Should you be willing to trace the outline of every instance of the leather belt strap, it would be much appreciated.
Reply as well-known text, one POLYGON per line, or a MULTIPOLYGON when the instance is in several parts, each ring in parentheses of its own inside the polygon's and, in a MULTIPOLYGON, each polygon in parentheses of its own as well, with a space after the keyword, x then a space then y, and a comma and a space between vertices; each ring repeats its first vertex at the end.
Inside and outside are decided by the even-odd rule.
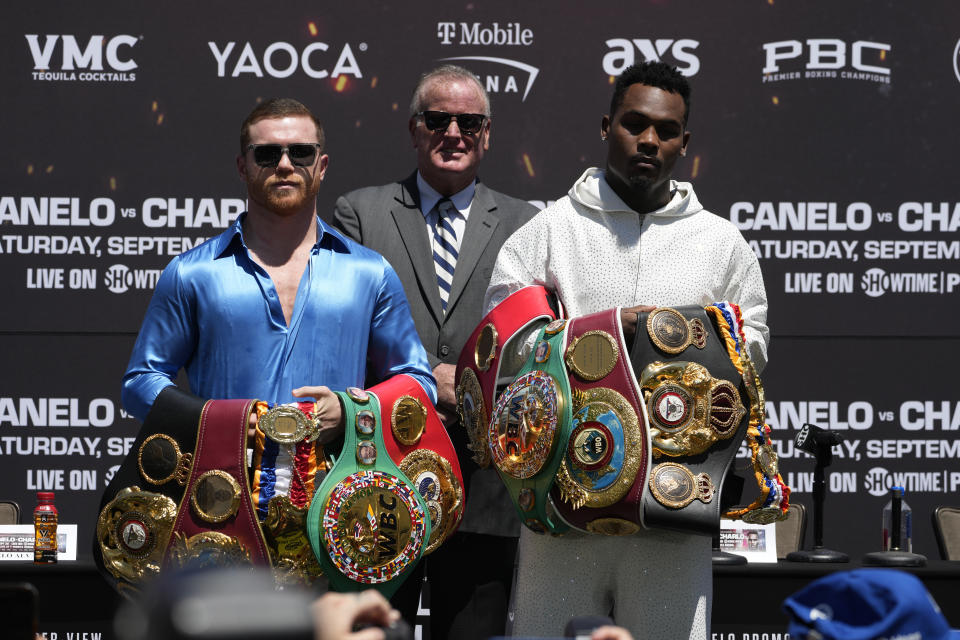
MULTIPOLYGON (((674 308, 688 323, 698 321, 707 332, 702 349, 691 343, 676 353, 669 353, 657 344, 659 338, 648 331, 648 319, 652 312, 639 314, 637 334, 630 355, 634 370, 638 376, 648 364, 657 361, 666 363, 691 362, 704 366, 713 378, 730 382, 737 391, 745 413, 736 425, 732 436, 715 441, 706 452, 691 455, 669 456, 659 454, 654 443, 651 481, 661 464, 670 463, 683 466, 698 483, 704 473, 713 486, 715 495, 708 501, 694 499, 683 507, 673 508, 665 505, 648 492, 643 498, 643 518, 646 526, 679 530, 713 536, 719 524, 721 505, 720 497, 727 472, 745 436, 749 422, 750 399, 741 377, 726 350, 724 338, 712 317, 700 306, 683 306, 674 308)), ((665 469, 686 475, 683 469, 665 469)))
MULTIPOLYGON (((188 539, 198 534, 214 531, 236 539, 245 549, 253 564, 269 564, 269 558, 250 495, 246 461, 246 446, 248 419, 256 400, 210 400, 205 405, 200 419, 193 465, 185 491, 185 499, 181 501, 174 527, 174 536, 180 534, 188 539), (201 516, 204 507, 198 508, 197 493, 204 490, 202 483, 209 481, 221 483, 210 490, 221 494, 214 500, 218 508, 222 506, 224 487, 228 483, 225 477, 223 473, 234 479, 233 489, 238 490, 238 504, 231 515, 220 522, 211 522, 209 517, 218 518, 219 514, 212 514, 206 519, 201 516)), ((168 547, 168 560, 172 551, 168 547)))

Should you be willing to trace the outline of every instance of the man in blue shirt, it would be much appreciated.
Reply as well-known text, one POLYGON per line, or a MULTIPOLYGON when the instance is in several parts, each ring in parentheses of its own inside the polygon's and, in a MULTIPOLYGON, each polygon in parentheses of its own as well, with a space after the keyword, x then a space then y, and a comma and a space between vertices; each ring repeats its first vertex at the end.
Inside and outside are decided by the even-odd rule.
POLYGON ((128 412, 143 421, 161 390, 172 385, 181 367, 186 370, 191 392, 205 399, 254 398, 272 403, 287 403, 305 397, 316 399, 323 443, 334 439, 343 431, 340 402, 331 390, 363 385, 368 373, 377 382, 402 373, 414 377, 435 402, 437 389, 398 277, 385 259, 328 227, 316 214, 316 196, 328 164, 322 126, 304 105, 291 99, 271 99, 258 105, 243 122, 237 168, 248 189, 248 211, 221 235, 173 259, 163 272, 149 306, 123 381, 122 402, 128 412))

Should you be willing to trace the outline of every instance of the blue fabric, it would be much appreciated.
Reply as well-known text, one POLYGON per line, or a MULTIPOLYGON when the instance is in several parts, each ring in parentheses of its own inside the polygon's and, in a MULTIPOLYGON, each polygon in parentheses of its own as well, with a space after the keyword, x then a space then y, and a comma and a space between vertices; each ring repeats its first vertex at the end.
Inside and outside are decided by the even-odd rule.
POLYGON ((918 578, 901 570, 880 568, 866 568, 832 573, 811 583, 785 600, 783 610, 790 616, 789 633, 791 638, 827 640, 875 640, 879 638, 909 638, 913 640, 960 640, 960 631, 951 629, 937 604, 918 578))
POLYGON ((437 391, 425 352, 418 337, 400 281, 389 263, 380 255, 342 236, 318 218, 318 237, 298 290, 289 328, 286 324, 277 292, 267 272, 252 260, 241 235, 244 213, 226 232, 173 259, 162 273, 150 303, 123 380, 122 401, 126 410, 142 421, 161 390, 173 383, 181 367, 186 369, 191 391, 200 397, 217 399, 254 398, 272 403, 293 402, 292 389, 307 385, 325 385, 336 391, 351 386, 364 387, 369 364, 371 382, 379 382, 400 373, 416 378, 434 402, 437 391))

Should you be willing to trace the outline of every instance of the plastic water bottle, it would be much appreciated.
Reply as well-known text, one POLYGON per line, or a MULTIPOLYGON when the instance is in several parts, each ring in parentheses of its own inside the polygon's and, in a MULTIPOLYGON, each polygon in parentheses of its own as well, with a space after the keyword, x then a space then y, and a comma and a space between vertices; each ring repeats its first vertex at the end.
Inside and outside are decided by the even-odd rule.
POLYGON ((891 490, 891 499, 887 502, 882 511, 883 551, 901 551, 912 552, 912 512, 907 502, 903 499, 904 493, 904 487, 894 486, 891 490), (895 526, 899 520, 899 527, 895 526))

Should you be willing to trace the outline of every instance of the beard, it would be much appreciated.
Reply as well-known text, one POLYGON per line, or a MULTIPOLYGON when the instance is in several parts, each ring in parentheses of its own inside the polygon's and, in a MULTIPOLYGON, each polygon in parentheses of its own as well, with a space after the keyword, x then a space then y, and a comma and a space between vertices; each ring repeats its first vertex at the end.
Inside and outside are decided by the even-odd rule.
POLYGON ((274 188, 273 184, 278 181, 275 175, 264 181, 247 179, 248 197, 259 205, 268 210, 279 215, 291 214, 301 210, 315 202, 319 187, 319 182, 308 178, 301 180, 295 189, 285 189, 281 190, 274 188))

